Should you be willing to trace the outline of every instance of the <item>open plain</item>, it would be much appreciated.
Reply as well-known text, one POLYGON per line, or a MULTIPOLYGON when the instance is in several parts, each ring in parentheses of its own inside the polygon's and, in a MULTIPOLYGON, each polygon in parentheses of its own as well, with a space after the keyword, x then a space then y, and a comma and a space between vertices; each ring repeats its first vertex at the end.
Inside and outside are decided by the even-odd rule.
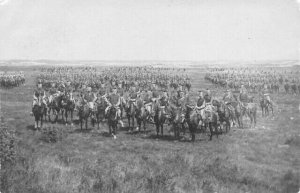
MULTIPOLYGON (((148 123, 146 132, 138 133, 128 133, 126 127, 119 130, 116 141, 107 135, 107 127, 104 123, 99 129, 93 128, 90 123, 88 131, 81 131, 78 124, 70 125, 45 123, 44 127, 54 127, 59 129, 62 134, 61 140, 55 143, 46 143, 41 131, 34 130, 34 118, 30 115, 33 91, 36 85, 35 78, 39 72, 37 66, 17 67, 2 66, 1 70, 24 71, 26 80, 24 85, 10 89, 1 89, 1 117, 8 128, 15 131, 15 142, 16 158, 14 164, 1 170, 1 192, 40 193, 119 192, 127 193, 142 192, 165 193, 170 192, 229 193, 242 192, 261 193, 265 192, 294 193, 299 192, 300 172, 300 114, 299 109, 300 95, 284 94, 282 87, 280 93, 271 96, 276 105, 274 116, 262 117, 259 110, 258 115, 257 125, 254 129, 247 127, 249 120, 245 118, 246 128, 242 129, 234 127, 227 134, 223 134, 211 141, 205 134, 197 134, 196 141, 192 143, 187 140, 174 140, 172 130, 166 125, 164 137, 156 138, 155 130, 153 126, 148 123)), ((217 90, 211 83, 204 81, 205 68, 187 68, 187 72, 192 79, 192 98, 196 97, 197 90, 210 87, 215 97, 223 96, 224 90, 217 90)), ((190 138, 187 131, 185 138, 190 138)), ((255 102, 259 103, 256 96, 255 102)))

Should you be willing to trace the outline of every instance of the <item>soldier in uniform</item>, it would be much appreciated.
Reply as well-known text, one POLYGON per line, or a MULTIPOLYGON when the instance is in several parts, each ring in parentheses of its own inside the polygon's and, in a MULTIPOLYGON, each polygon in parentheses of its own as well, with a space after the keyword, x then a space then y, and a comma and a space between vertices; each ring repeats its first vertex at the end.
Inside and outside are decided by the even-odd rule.
MULTIPOLYGON (((196 105, 196 109, 197 113, 199 113, 203 119, 205 117, 204 110, 204 109, 206 105, 203 92, 204 91, 200 90, 198 92, 199 94, 196 105)), ((198 123, 204 126, 204 123, 200 122, 202 123, 198 123)))
POLYGON ((124 96, 124 92, 125 92, 122 86, 122 83, 120 82, 119 81, 118 86, 117 93, 120 95, 121 105, 126 104, 126 102, 124 96))
POLYGON ((132 85, 131 90, 129 94, 128 102, 133 102, 136 107, 136 99, 138 98, 138 94, 140 94, 136 91, 136 87, 134 85, 133 87, 132 85))
MULTIPOLYGON (((204 95, 205 105, 206 106, 204 110, 204 111, 208 111, 212 116, 213 113, 216 114, 218 123, 219 123, 219 117, 217 111, 217 110, 212 104, 212 95, 210 89, 207 88, 206 90, 206 94, 204 95)), ((204 115, 205 117, 205 114, 204 115)))
POLYGON ((165 109, 163 111, 164 114, 167 114, 166 109, 166 108, 169 104, 169 97, 167 91, 168 90, 163 90, 163 92, 162 96, 159 100, 159 104, 160 108, 161 108, 165 109))
POLYGON ((224 101, 226 105, 230 105, 231 103, 232 101, 233 103, 234 98, 232 93, 230 89, 226 90, 226 92, 223 97, 223 101, 224 101))
POLYGON ((73 95, 73 90, 74 90, 72 86, 71 87, 71 83, 69 80, 66 84, 66 86, 64 90, 65 90, 65 95, 68 96, 69 95, 70 96, 70 100, 74 100, 73 95))
POLYGON ((105 88, 105 84, 103 83, 102 82, 98 91, 98 93, 100 96, 101 97, 106 97, 108 93, 107 94, 107 89, 105 88))
POLYGON ((58 96, 59 92, 55 86, 55 85, 54 81, 51 85, 51 88, 49 90, 49 103, 51 103, 52 102, 54 98, 58 96))
POLYGON ((88 104, 90 110, 94 111, 94 103, 97 99, 96 95, 90 91, 92 91, 92 89, 93 88, 89 87, 88 86, 87 91, 84 95, 83 100, 85 104, 88 104))
POLYGON ((246 89, 243 87, 241 87, 240 95, 239 96, 239 100, 242 104, 243 106, 247 105, 245 104, 248 103, 248 95, 246 89))

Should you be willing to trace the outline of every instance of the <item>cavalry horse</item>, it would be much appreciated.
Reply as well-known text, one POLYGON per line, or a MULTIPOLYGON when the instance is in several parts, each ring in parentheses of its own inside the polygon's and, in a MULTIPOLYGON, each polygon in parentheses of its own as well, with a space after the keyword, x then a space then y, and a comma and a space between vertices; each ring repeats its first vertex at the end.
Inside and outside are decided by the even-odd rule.
POLYGON ((56 123, 58 118, 58 115, 60 111, 61 97, 59 96, 54 98, 53 98, 51 102, 49 102, 49 97, 48 100, 47 105, 48 107, 47 112, 48 116, 48 120, 53 123, 56 123))
POLYGON ((173 132, 174 130, 174 135, 175 139, 180 139, 180 131, 182 131, 184 136, 185 134, 185 124, 184 126, 185 122, 186 124, 185 115, 182 114, 182 109, 179 107, 174 107, 173 109, 172 107, 171 113, 170 124, 172 124, 173 132))
POLYGON ((100 129, 99 128, 100 123, 104 122, 105 118, 105 110, 107 106, 106 101, 105 102, 104 98, 98 98, 95 103, 97 111, 96 109, 96 117, 97 125, 98 127, 96 128, 100 129))
POLYGON ((197 112, 193 107, 187 106, 187 122, 188 124, 191 137, 191 141, 194 142, 195 140, 195 134, 198 128, 199 126, 202 132, 203 131, 202 120, 203 122, 202 115, 201 117, 200 112, 197 112))
POLYGON ((274 115, 272 102, 271 104, 270 102, 266 100, 264 96, 261 96, 260 99, 260 105, 262 113, 262 117, 267 116, 269 115, 269 111, 271 110, 273 117, 274 115))
POLYGON ((226 104, 223 102, 218 102, 216 106, 217 106, 217 112, 219 116, 219 120, 222 126, 225 122, 225 129, 226 133, 231 130, 231 125, 230 121, 234 122, 234 110, 231 110, 229 106, 231 104, 226 104))
POLYGON ((161 131, 161 136, 163 136, 163 126, 167 119, 166 112, 165 113, 165 108, 164 106, 160 106, 157 104, 156 106, 155 104, 154 111, 155 113, 154 118, 154 122, 156 127, 157 137, 159 136, 159 131, 161 131))
POLYGON ((43 100, 41 96, 39 97, 38 98, 37 104, 35 104, 32 111, 35 118, 35 124, 34 128, 37 129, 42 128, 43 124, 43 118, 45 114, 46 110, 46 106, 45 105, 42 101, 43 100), (39 128, 39 124, 40 122, 40 126, 39 128))
POLYGON ((91 111, 88 105, 89 104, 78 104, 78 101, 76 105, 75 104, 75 108, 78 112, 78 115, 80 123, 80 127, 82 131, 83 122, 85 122, 85 127, 87 131, 88 127, 88 118, 90 117, 91 113, 91 111))
POLYGON ((113 106, 108 110, 107 117, 108 121, 109 133, 111 135, 116 139, 117 129, 118 120, 117 109, 115 106, 113 106))
POLYGON ((64 117, 66 118, 62 120, 65 121, 66 126, 68 122, 68 113, 70 113, 71 123, 72 126, 73 124, 73 113, 75 109, 75 102, 72 100, 71 99, 69 94, 65 95, 63 95, 61 101, 61 103, 63 111, 62 114, 63 112, 63 117, 64 117))
POLYGON ((127 104, 126 105, 125 109, 127 118, 128 119, 129 129, 130 127, 132 132, 133 129, 134 127, 134 122, 136 114, 136 105, 135 105, 133 100, 129 100, 127 104), (132 119, 132 128, 131 129, 130 125, 132 119))
POLYGON ((142 124, 143 124, 144 131, 146 131, 146 124, 149 112, 146 109, 144 105, 142 100, 140 99, 137 100, 138 106, 137 104, 138 108, 137 107, 135 117, 137 122, 138 127, 138 131, 140 132, 142 124))
POLYGON ((240 114, 240 122, 243 129, 243 116, 247 115, 250 119, 251 123, 250 121, 250 127, 254 126, 255 128, 256 124, 257 107, 255 103, 245 103, 239 102, 240 114))

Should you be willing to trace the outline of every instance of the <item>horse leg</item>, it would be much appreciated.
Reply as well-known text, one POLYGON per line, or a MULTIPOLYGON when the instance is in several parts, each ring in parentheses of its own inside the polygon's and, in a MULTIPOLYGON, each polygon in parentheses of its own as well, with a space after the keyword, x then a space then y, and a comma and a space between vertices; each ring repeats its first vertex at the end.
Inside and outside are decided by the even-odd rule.
POLYGON ((193 143, 195 140, 195 128, 192 126, 188 127, 190 128, 191 140, 193 143))
POLYGON ((144 131, 146 131, 146 120, 144 118, 143 121, 144 131))
POLYGON ((159 124, 156 123, 156 127, 157 137, 159 136, 159 124))
POLYGON ((100 117, 98 116, 100 116, 98 112, 96 115, 97 127, 98 131, 99 130, 99 126, 100 122, 99 124, 100 120, 100 117))
POLYGON ((130 116, 127 116, 129 128, 130 130, 130 116))
POLYGON ((71 126, 73 126, 73 110, 71 110, 70 114, 71 112, 71 126))
POLYGON ((40 129, 42 129, 43 125, 43 115, 41 115, 40 125, 40 129))
POLYGON ((37 129, 38 127, 38 120, 35 116, 35 122, 34 129, 37 129))
POLYGON ((65 110, 65 123, 67 126, 68 123, 68 119, 67 121, 68 117, 68 113, 67 112, 69 111, 65 110))
POLYGON ((82 129, 83 121, 81 117, 80 119, 80 125, 82 131, 82 129))
POLYGON ((134 124, 135 126, 134 120, 134 116, 132 116, 132 131, 134 128, 134 124))
POLYGON ((87 124, 88 120, 88 117, 85 118, 85 123, 86 131, 88 128, 88 122, 87 124))
POLYGON ((212 140, 213 132, 212 123, 208 123, 208 125, 210 132, 210 140, 212 140))
POLYGON ((163 137, 163 122, 161 125, 161 134, 163 137))

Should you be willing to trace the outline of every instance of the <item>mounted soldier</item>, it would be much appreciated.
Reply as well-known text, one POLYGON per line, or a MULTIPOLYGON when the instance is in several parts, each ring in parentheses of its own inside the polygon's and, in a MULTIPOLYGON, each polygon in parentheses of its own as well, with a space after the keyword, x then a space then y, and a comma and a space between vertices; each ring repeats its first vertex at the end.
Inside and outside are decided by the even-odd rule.
POLYGON ((52 82, 51 87, 49 90, 49 104, 52 103, 53 99, 57 97, 59 94, 59 92, 55 86, 56 85, 55 82, 52 82))
MULTIPOLYGON (((204 95, 202 90, 199 90, 198 92, 199 94, 195 109, 196 109, 196 112, 200 114, 203 119, 205 117, 204 110, 206 105, 204 95)), ((202 123, 203 127, 204 125, 204 123, 202 123)), ((201 123, 199 123, 200 124, 201 126, 201 123)))
POLYGON ((91 89, 93 88, 89 87, 88 86, 87 91, 84 95, 83 98, 84 103, 88 105, 89 109, 93 111, 95 110, 94 107, 94 103, 97 99, 96 95, 95 94, 95 93, 90 92, 93 90, 91 89))
POLYGON ((239 98, 239 100, 242 104, 243 106, 247 105, 245 104, 248 103, 248 96, 246 88, 245 88, 243 84, 241 87, 239 98))
POLYGON ((138 97, 139 92, 137 92, 136 87, 133 85, 131 88, 129 95, 128 102, 129 103, 133 103, 136 107, 136 100, 138 97))
POLYGON ((105 109, 105 113, 106 117, 108 115, 108 111, 112 108, 115 108, 116 110, 116 114, 118 121, 121 125, 121 127, 124 127, 124 125, 121 119, 120 120, 121 112, 120 107, 121 101, 120 96, 117 92, 117 88, 115 87, 113 87, 112 92, 107 98, 108 107, 105 109))
POLYGON ((65 94, 65 96, 69 96, 71 101, 74 101, 73 94, 73 90, 75 89, 71 86, 71 82, 69 80, 66 84, 66 87, 64 88, 65 94))
MULTIPOLYGON (((217 110, 212 104, 212 99, 213 101, 212 95, 210 89, 207 88, 206 91, 205 96, 204 94, 205 107, 204 111, 207 112, 209 112, 209 115, 211 118, 213 113, 216 114, 217 118, 217 122, 219 123, 219 116, 217 112, 217 110)), ((205 118, 207 118, 206 116, 205 118)))
MULTIPOLYGON (((32 110, 35 105, 39 105, 39 106, 43 104, 44 104, 47 109, 46 99, 45 101, 46 97, 45 91, 42 87, 42 83, 40 81, 37 86, 37 88, 34 92, 33 97, 32 108, 32 110)), ((31 115, 33 115, 32 113, 31 111, 31 115)))

